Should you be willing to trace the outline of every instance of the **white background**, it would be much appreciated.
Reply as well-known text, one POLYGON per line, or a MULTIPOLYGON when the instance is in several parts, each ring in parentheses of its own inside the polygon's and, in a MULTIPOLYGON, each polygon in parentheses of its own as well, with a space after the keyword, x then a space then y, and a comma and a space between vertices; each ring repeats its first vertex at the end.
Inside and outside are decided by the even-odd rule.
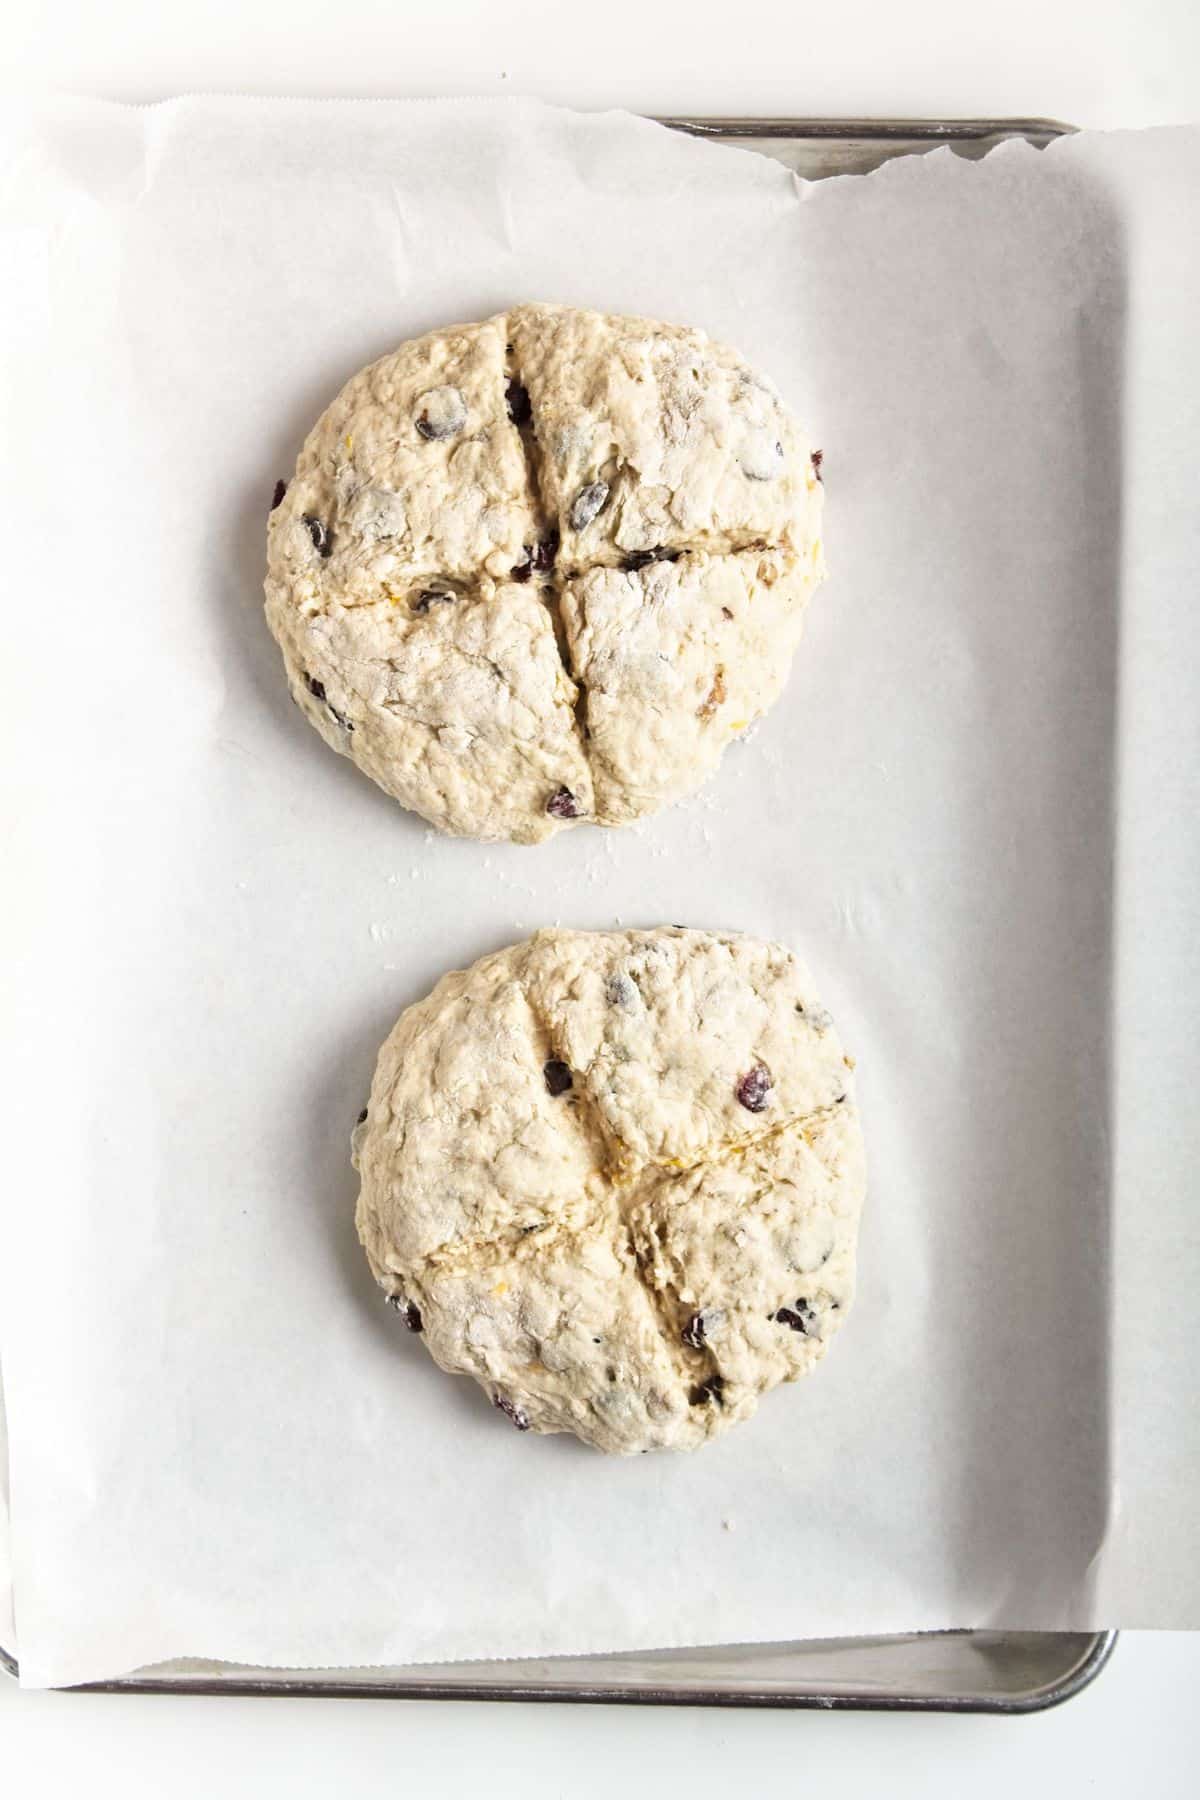
MULTIPOLYGON (((1200 119, 1200 7, 1192 0, 988 0, 823 0, 822 5, 604 0, 425 1, 281 0, 256 5, 219 0, 64 0, 22 6, 0 30, 0 79, 9 91, 39 85, 138 101, 194 90, 324 94, 534 93, 565 103, 656 111, 846 115, 1048 114, 1087 126, 1140 125, 1200 119)), ((335 1702, 204 1701, 24 1694, 0 1684, 0 1788, 14 1796, 208 1794, 366 1795, 394 1785, 415 1796, 587 1796, 698 1789, 712 1795, 835 1787, 843 1794, 1006 1795, 1013 1792, 1190 1795, 1200 1772, 1200 1638, 1126 1633, 1111 1667, 1093 1689, 1055 1713, 1026 1720, 804 1716, 335 1702)))

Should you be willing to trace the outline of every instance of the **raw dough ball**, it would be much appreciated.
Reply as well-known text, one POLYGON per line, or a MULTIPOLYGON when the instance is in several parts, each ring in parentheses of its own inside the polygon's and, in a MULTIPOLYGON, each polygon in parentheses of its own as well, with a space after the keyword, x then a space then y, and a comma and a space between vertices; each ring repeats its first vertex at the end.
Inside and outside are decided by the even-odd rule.
POLYGON ((380 1053, 366 1118, 355 1133, 359 1234, 376 1278, 443 1368, 472 1375, 519 1429, 569 1431, 606 1452, 693 1448, 752 1413, 765 1390, 805 1373, 821 1358, 853 1299, 856 1233, 866 1177, 850 1062, 800 963, 784 948, 738 936, 665 928, 605 933, 549 930, 444 978, 428 998, 404 1012, 380 1053))
POLYGON ((769 385, 700 331, 560 307, 534 305, 405 344, 353 378, 316 425, 270 518, 266 609, 298 704, 325 739, 410 809, 454 835, 535 843, 578 821, 623 824, 692 791, 716 765, 727 743, 770 706, 784 684, 809 596, 821 579, 820 486, 810 451, 769 385))

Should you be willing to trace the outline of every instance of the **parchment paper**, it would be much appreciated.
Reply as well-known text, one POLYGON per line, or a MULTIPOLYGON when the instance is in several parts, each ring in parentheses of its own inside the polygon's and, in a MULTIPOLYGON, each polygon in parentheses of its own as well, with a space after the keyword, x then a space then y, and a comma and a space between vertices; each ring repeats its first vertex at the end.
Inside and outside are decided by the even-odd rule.
POLYGON ((141 111, 59 100, 6 120, 4 166, 6 683, 4 775, 11 805, 8 1187, 0 1243, 0 1342, 10 1441, 16 1606, 24 1680, 72 1683, 180 1654, 296 1665, 529 1655, 944 1626, 1200 1625, 1193 1488, 1200 1463, 1193 1389, 1200 1254, 1188 1189, 1196 1163, 1196 824, 1198 133, 1105 136, 963 164, 946 152, 805 190, 774 164, 619 115, 585 117, 521 103, 348 104, 190 100, 141 111), (351 371, 407 335, 537 296, 698 322, 768 370, 824 450, 830 568, 785 698, 696 801, 625 834, 579 831, 533 851, 438 840, 327 751, 293 709, 259 611, 267 504, 311 421, 351 371), (380 1301, 355 1242, 347 1140, 385 1030, 444 970, 556 920, 584 926, 689 921, 784 939, 807 957, 858 1061, 872 1169, 856 1310, 823 1369, 698 1456, 607 1461, 570 1441, 512 1434, 472 1385, 443 1376, 380 1301))

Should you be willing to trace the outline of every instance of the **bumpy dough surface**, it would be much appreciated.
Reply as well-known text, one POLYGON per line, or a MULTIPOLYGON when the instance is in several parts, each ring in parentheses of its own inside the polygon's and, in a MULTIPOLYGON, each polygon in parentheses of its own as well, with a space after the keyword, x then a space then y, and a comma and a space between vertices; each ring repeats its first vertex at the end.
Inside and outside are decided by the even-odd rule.
POLYGON ((774 702, 786 678, 808 598, 822 577, 821 490, 809 449, 769 384, 701 331, 562 307, 529 305, 483 323, 438 332, 404 345, 353 377, 313 429, 269 525, 266 609, 297 703, 324 738, 409 809, 454 835, 535 843, 581 820, 622 824, 691 792, 714 768, 728 742, 774 702))
POLYGON ((444 1369, 473 1376, 519 1429, 570 1432, 609 1453, 694 1448, 751 1414, 765 1390, 806 1373, 822 1356, 853 1300, 856 1233, 866 1180, 850 1062, 803 966, 784 948, 739 936, 666 928, 605 933, 549 930, 442 979, 430 995, 403 1014, 380 1052, 365 1121, 355 1131, 359 1234, 375 1277, 444 1369))

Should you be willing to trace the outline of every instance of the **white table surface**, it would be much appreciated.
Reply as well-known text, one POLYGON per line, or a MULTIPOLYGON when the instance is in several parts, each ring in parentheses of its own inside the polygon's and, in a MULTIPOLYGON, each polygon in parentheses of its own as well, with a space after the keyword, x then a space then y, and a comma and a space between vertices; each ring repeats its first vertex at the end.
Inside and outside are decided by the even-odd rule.
MULTIPOLYGON (((0 25, 0 89, 19 92, 37 86, 139 101, 185 91, 377 95, 528 92, 586 108, 614 104, 649 112, 816 115, 1048 115, 1093 127, 1200 121, 1200 0, 819 0, 805 7, 799 0, 507 0, 107 0, 25 0, 0 25)), ((806 1793, 954 1796, 1192 1794, 1200 1791, 1200 1635, 1127 1633, 1098 1685, 1057 1711, 1024 1720, 303 1701, 201 1700, 21 1693, 0 1677, 0 1790, 18 1800, 55 1796, 336 1796, 343 1800, 397 1788, 415 1800, 592 1795, 806 1793)))

